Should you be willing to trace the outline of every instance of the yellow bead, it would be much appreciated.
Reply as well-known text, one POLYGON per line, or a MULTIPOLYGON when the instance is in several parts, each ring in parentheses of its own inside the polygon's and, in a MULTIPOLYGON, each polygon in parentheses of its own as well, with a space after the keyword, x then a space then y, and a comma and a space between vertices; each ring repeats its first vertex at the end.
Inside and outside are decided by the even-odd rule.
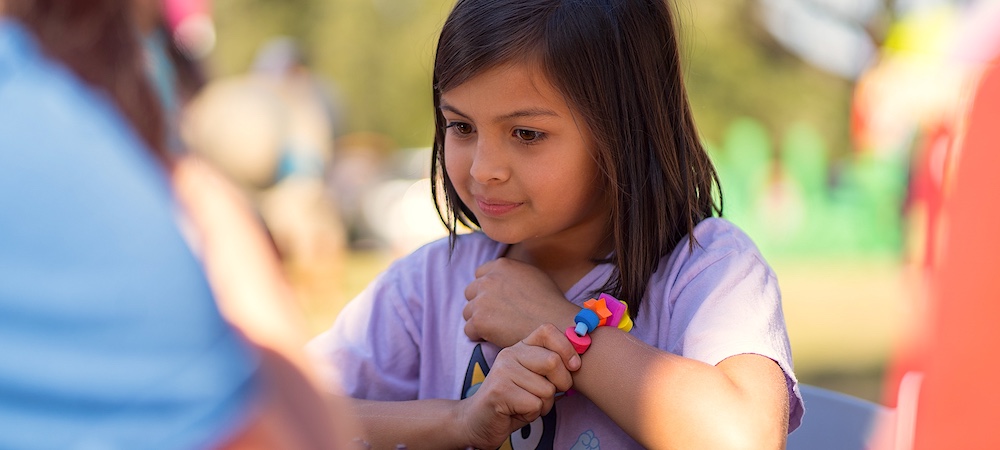
POLYGON ((633 327, 633 322, 630 317, 628 313, 627 304, 626 308, 623 313, 619 323, 618 324, 618 328, 628 333, 633 327))

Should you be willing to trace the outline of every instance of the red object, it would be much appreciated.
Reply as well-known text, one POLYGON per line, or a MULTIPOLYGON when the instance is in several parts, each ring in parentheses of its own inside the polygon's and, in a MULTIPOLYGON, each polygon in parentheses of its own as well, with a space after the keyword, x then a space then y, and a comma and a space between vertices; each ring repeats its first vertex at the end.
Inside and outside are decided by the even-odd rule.
POLYGON ((994 377, 1000 370, 1000 360, 996 355, 1000 345, 1000 211, 994 199, 1000 191, 1000 71, 999 60, 994 60, 985 73, 974 99, 964 143, 959 151, 954 190, 946 200, 944 212, 946 232, 940 269, 934 276, 931 334, 924 357, 925 375, 918 402, 914 449, 959 449, 1000 448, 1000 434, 996 429, 1000 413, 1000 385, 994 377))
POLYGON ((574 327, 568 327, 565 331, 565 335, 569 340, 578 354, 583 354, 589 347, 592 341, 589 335, 580 336, 576 334, 574 327))
POLYGON ((211 16, 211 4, 210 0, 162 0, 164 16, 168 25, 171 30, 175 30, 180 23, 191 16, 200 15, 211 16))

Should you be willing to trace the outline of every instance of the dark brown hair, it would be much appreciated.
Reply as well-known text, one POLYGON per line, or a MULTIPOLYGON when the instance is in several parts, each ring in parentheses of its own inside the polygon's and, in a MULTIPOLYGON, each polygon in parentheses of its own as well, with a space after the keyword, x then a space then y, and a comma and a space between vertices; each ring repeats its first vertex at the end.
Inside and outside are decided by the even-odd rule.
POLYGON ((133 21, 131 0, 4 0, 4 14, 24 24, 34 35, 47 55, 66 66, 90 86, 107 94, 143 140, 163 164, 168 164, 165 139, 166 133, 164 119, 160 104, 145 71, 145 62, 138 32, 133 21))
POLYGON ((478 228, 477 218, 461 201, 446 171, 444 153, 445 120, 439 108, 441 94, 486 70, 509 62, 538 61, 551 83, 560 90, 585 123, 595 143, 596 162, 602 170, 610 197, 608 217, 612 229, 614 274, 602 290, 627 302, 632 316, 637 314, 651 277, 663 256, 672 251, 685 236, 692 234, 698 221, 722 212, 718 176, 698 137, 683 81, 673 17, 664 0, 459 0, 444 25, 438 43, 433 76, 433 95, 436 125, 433 147, 432 192, 439 216, 449 230, 453 247, 458 223, 478 228))

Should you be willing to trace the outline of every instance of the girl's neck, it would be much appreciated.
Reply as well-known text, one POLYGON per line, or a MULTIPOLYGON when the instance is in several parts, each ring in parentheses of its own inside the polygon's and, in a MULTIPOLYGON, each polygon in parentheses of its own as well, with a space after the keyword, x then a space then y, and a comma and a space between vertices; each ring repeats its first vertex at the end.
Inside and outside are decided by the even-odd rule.
POLYGON ((539 269, 548 275, 564 293, 571 288, 597 265, 595 261, 607 258, 612 250, 611 238, 607 238, 599 242, 587 245, 577 240, 562 242, 547 241, 538 243, 529 241, 522 242, 509 246, 504 255, 505 257, 527 263, 539 269))

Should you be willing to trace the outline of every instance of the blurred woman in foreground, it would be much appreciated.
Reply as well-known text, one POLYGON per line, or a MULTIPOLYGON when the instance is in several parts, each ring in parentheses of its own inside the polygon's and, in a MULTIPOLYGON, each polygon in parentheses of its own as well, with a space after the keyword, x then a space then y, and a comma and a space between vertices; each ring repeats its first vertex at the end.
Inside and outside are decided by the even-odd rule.
POLYGON ((172 160, 167 151, 163 115, 148 80, 128 0, 0 0, 0 209, 0 382, 0 448, 337 448, 349 425, 332 416, 329 399, 320 394, 301 348, 306 338, 270 244, 242 199, 220 176, 194 160, 172 160))

